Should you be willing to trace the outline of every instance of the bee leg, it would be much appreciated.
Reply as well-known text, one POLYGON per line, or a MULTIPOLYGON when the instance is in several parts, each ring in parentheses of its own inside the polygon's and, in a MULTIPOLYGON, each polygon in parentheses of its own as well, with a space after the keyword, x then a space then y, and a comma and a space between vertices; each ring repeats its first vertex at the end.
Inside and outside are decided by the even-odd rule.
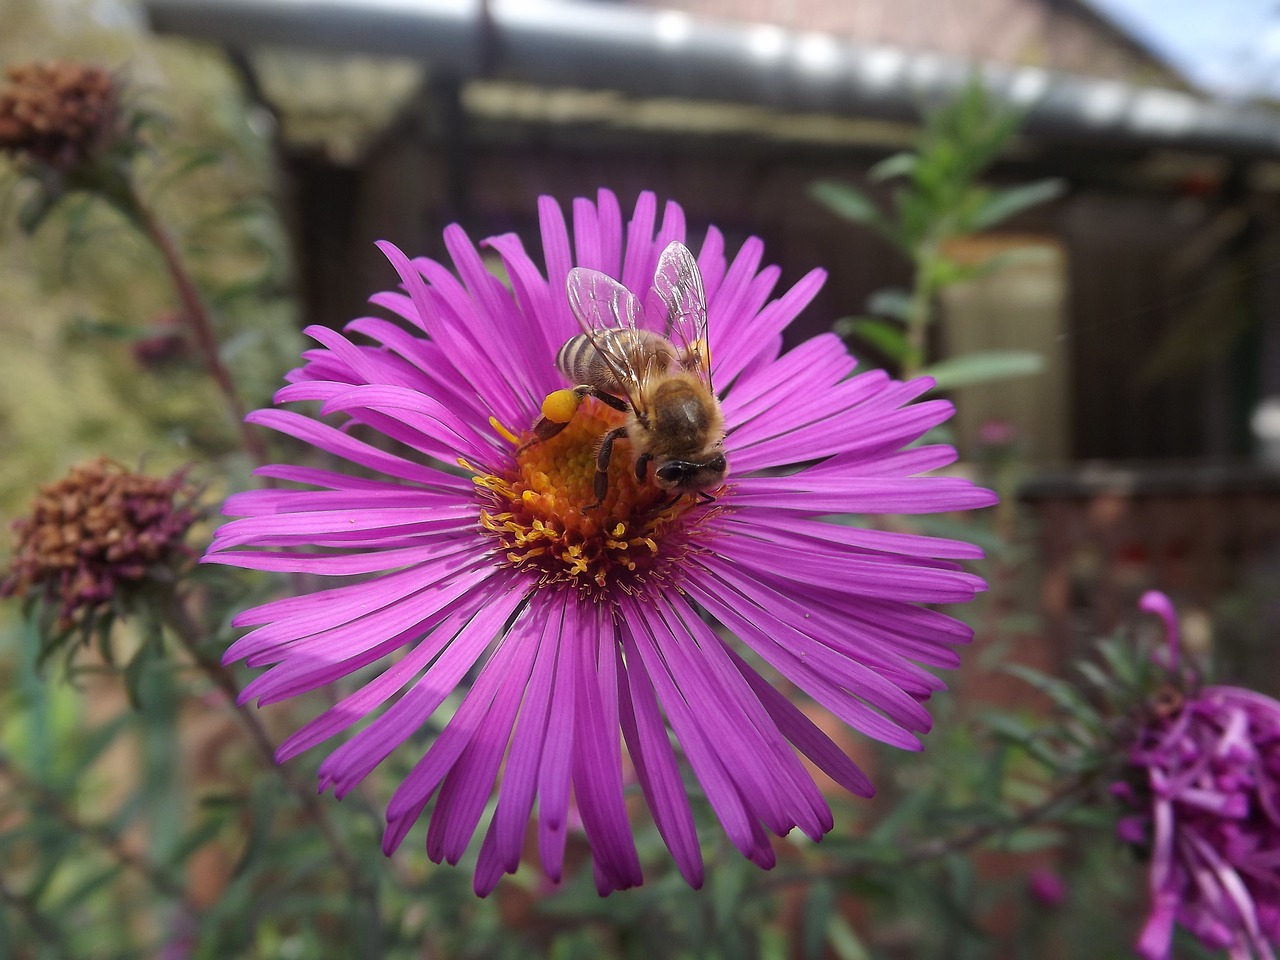
POLYGON ((584 397, 595 388, 586 385, 582 385, 571 389, 562 389, 554 391, 546 396, 541 407, 541 417, 537 420, 532 429, 533 436, 516 449, 517 456, 532 445, 551 439, 564 429, 572 420, 584 397))
POLYGON ((522 444, 518 446, 515 452, 517 456, 532 445, 551 439, 568 426, 568 421, 561 422, 542 416, 534 425, 532 429, 533 436, 522 444))
POLYGON ((627 412, 631 409, 627 401, 590 385, 583 385, 574 388, 575 393, 581 391, 580 395, 591 395, 612 408, 621 412, 627 412))
POLYGON ((532 428, 533 436, 515 450, 516 456, 532 445, 551 439, 564 429, 573 418, 583 399, 587 396, 593 396, 617 410, 625 412, 630 409, 626 401, 603 391, 592 385, 584 384, 573 387, 554 391, 546 396, 542 404, 542 415, 532 428))
POLYGON ((634 470, 636 481, 643 484, 647 478, 648 466, 653 456, 647 452, 639 456, 636 460, 634 470))
POLYGON ((608 491, 608 469, 611 459, 614 442, 618 439, 626 437, 626 427, 619 427, 605 434, 598 449, 596 459, 596 470, 594 478, 594 491, 596 499, 593 503, 584 507, 584 511, 599 508, 608 491))
POLYGON ((698 491, 697 494, 699 504, 703 505, 715 502, 718 499, 705 491, 698 491))

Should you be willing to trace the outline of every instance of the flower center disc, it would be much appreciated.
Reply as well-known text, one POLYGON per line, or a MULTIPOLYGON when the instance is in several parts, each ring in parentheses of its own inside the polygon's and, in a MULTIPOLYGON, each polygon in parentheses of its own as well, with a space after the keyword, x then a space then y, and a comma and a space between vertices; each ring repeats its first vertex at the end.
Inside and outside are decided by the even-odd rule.
POLYGON ((695 498, 683 497, 676 501, 649 481, 637 482, 630 442, 624 438, 614 443, 608 474, 608 487, 600 506, 587 509, 595 502, 596 455, 603 435, 624 423, 625 416, 592 398, 586 398, 566 427, 553 438, 529 445, 517 454, 513 468, 507 475, 479 475, 473 479, 489 506, 481 511, 481 526, 497 539, 506 561, 519 568, 539 572, 544 583, 558 582, 576 585, 587 594, 600 595, 615 585, 629 594, 635 592, 649 579, 662 577, 685 546, 685 515, 694 509, 695 498))

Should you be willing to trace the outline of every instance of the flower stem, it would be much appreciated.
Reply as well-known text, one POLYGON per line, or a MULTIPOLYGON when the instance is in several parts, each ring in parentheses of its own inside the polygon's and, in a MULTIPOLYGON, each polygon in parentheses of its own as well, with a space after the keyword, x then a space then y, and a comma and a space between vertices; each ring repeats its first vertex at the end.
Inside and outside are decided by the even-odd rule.
POLYGON ((16 910, 23 918, 34 934, 59 956, 71 960, 73 953, 64 938, 62 930, 54 923, 40 912, 30 897, 12 889, 0 877, 0 902, 7 904, 16 910))
POLYGON ((221 662, 208 656, 201 648, 201 630, 175 591, 161 613, 197 667, 225 694, 247 732, 263 764, 282 780, 306 816, 320 833, 329 849, 335 865, 346 879, 354 900, 362 905, 368 914, 366 934, 378 942, 380 925, 377 884, 367 876, 364 867, 353 855, 327 815, 317 795, 287 767, 276 762, 274 747, 257 713, 239 700, 240 691, 231 673, 221 662))
POLYGON ((974 848, 999 835, 1012 833, 1046 819, 1064 805, 1093 789, 1093 779, 1077 775, 1051 792, 1044 800, 1024 809, 1011 819, 1002 819, 980 824, 949 837, 926 840, 913 846, 904 846, 900 857, 890 861, 874 858, 827 864, 808 869, 763 878, 756 886, 761 890, 782 886, 853 877, 875 870, 907 870, 947 856, 974 848))
POLYGON ((926 361, 928 328, 932 319, 932 304, 934 293, 932 282, 934 247, 932 241, 921 244, 915 256, 916 266, 914 280, 905 318, 906 348, 902 366, 902 379, 910 379, 916 376, 924 366, 926 361))
POLYGON ((181 883, 152 861, 128 850, 113 831, 100 825, 86 823, 77 818, 56 793, 18 769, 4 756, 0 754, 0 774, 17 788, 30 796, 39 809, 50 814, 75 835, 85 838, 105 850, 121 865, 138 873, 146 879, 158 893, 175 900, 186 901, 186 892, 181 883))
POLYGON ((187 269, 172 237, 131 183, 127 183, 109 196, 113 203, 147 238, 160 253, 183 308, 181 313, 195 339, 209 371, 239 429, 244 448, 259 465, 267 464, 269 459, 265 445, 260 435, 245 420, 246 411, 236 391, 233 379, 221 358, 209 311, 187 269))

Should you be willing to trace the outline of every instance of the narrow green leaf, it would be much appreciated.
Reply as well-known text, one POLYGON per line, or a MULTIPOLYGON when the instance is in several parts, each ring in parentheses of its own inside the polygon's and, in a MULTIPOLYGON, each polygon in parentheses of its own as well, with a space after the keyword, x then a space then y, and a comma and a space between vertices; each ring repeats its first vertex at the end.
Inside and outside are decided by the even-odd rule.
POLYGON ((836 903, 835 890, 830 882, 818 882, 812 886, 805 900, 803 922, 803 957, 807 960, 822 960, 823 948, 828 935, 828 928, 836 903))
POLYGON ((901 152, 890 156, 874 165, 867 171, 867 179, 873 182, 879 182, 899 176, 910 175, 914 170, 918 162, 918 158, 916 154, 909 152, 901 152))
POLYGON ((832 916, 828 926, 828 940, 833 951, 840 960, 871 960, 871 955, 851 926, 844 918, 837 914, 832 916))
POLYGON ((844 338, 853 338, 868 344, 883 353, 892 360, 901 360, 906 350, 905 334, 901 326, 895 322, 873 317, 849 317, 836 322, 835 333, 844 338))
POLYGON ((1046 245, 1030 245, 1010 249, 998 253, 975 265, 971 271, 969 279, 975 279, 994 274, 1003 270, 1026 266, 1050 266, 1057 260, 1056 250, 1046 245))
POLYGON ((33 192, 20 204, 17 215, 18 223, 23 232, 29 235, 34 234, 51 213, 61 198, 61 194, 56 194, 42 186, 33 192))
POLYGON ((883 218, 878 208, 863 192, 851 186, 833 181, 823 181, 814 182, 809 189, 810 195, 842 218, 861 224, 879 227, 883 227, 883 218))
POLYGON ((983 718, 984 722, 992 734, 1021 745, 1028 743, 1035 737, 1036 731, 1021 720, 1008 714, 998 713, 993 713, 983 718))
POLYGON ((1064 840, 1062 832, 1050 827, 1037 827, 1020 829, 1008 835, 1002 846, 1006 851, 1017 853, 1028 853, 1060 847, 1064 840))
POLYGON ((937 390, 951 389, 999 380, 1031 375, 1041 372, 1044 366, 1044 360, 1041 354, 1031 351, 1010 351, 987 351, 965 354, 949 358, 926 369, 921 373, 934 377, 937 390))
POLYGON ((908 291, 897 288, 886 288, 877 291, 870 295, 867 301, 867 309, 874 314, 891 317, 900 320, 905 320, 911 312, 911 295, 908 291))
POLYGON ((995 191, 971 216, 967 225, 971 230, 983 230, 994 226, 1022 211, 1057 198, 1065 192, 1065 181, 1058 179, 1044 179, 1027 184, 995 191))

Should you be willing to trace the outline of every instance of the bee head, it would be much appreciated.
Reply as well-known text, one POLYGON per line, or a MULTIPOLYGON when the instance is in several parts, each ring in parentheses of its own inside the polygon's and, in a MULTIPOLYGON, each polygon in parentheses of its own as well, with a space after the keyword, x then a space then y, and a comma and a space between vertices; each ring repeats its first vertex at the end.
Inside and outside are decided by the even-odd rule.
POLYGON ((674 493, 695 493, 720 485, 727 473, 727 462, 723 453, 717 450, 707 459, 700 462, 672 459, 661 462, 654 473, 656 483, 661 489, 674 493))

